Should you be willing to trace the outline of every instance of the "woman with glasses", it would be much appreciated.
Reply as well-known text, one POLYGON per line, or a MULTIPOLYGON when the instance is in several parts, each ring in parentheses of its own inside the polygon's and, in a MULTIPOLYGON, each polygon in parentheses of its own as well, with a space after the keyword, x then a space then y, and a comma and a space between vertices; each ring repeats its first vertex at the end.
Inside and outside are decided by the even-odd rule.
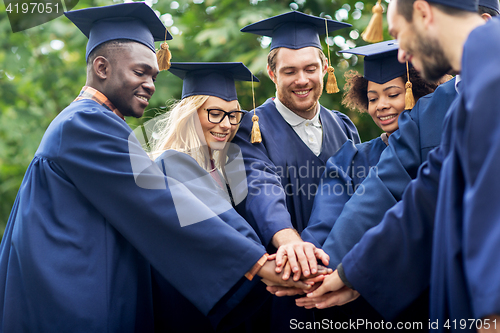
MULTIPOLYGON (((183 80, 182 99, 172 107, 170 111, 156 122, 153 132, 152 152, 157 164, 170 181, 170 177, 175 178, 169 186, 177 186, 178 191, 182 191, 186 188, 193 193, 193 201, 200 200, 213 211, 204 215, 194 210, 191 202, 182 203, 174 201, 182 227, 190 228, 190 224, 203 222, 204 216, 212 214, 217 215, 247 237, 260 243, 257 235, 251 230, 242 229, 237 222, 243 219, 233 208, 234 202, 239 203, 238 183, 246 178, 243 166, 238 173, 238 159, 228 159, 227 153, 230 148, 230 142, 234 136, 245 112, 241 110, 236 93, 235 80, 246 81, 259 81, 242 63, 172 63, 169 71, 183 80)), ((171 284, 153 269, 152 271, 155 320, 155 332, 214 332, 213 323, 182 295, 177 290, 175 285, 171 284)), ((241 317, 229 316, 234 323, 242 320, 258 308, 261 303, 268 295, 264 284, 253 279, 257 285, 244 299, 236 291, 229 303, 236 304, 241 317)), ((229 266, 227 271, 215 272, 220 275, 221 285, 232 272, 229 266)), ((182 270, 183 265, 190 265, 188 252, 184 258, 179 258, 179 265, 178 269, 182 270)), ((193 251, 204 251, 197 244, 193 244, 193 251)), ((217 291, 218 286, 214 285, 213 290, 206 290, 207 295, 217 291)))
POLYGON ((212 176, 213 185, 223 192, 218 193, 224 196, 234 205, 234 200, 231 194, 230 180, 226 172, 227 160, 227 153, 230 147, 229 142, 233 139, 245 112, 241 110, 237 97, 234 81, 259 81, 242 63, 177 63, 173 62, 169 71, 183 80, 182 99, 168 112, 167 116, 156 123, 152 148, 154 155, 164 154, 156 161, 165 172, 165 163, 158 163, 166 158, 172 159, 172 154, 164 151, 171 150, 189 155, 207 172, 212 176))

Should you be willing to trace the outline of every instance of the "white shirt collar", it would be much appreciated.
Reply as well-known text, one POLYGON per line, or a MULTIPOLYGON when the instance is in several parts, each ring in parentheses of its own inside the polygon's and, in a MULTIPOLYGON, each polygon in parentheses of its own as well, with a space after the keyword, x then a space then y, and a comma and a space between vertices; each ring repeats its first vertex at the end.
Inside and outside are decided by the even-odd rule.
POLYGON ((456 78, 455 83, 455 89, 457 92, 458 93, 459 93, 459 89, 458 87, 461 80, 461 78, 460 74, 458 74, 454 77, 456 78))
POLYGON ((289 123, 292 127, 298 126, 303 123, 308 121, 312 123, 316 127, 321 128, 321 124, 319 119, 320 109, 319 101, 317 104, 317 110, 315 116, 309 120, 302 117, 298 115, 283 104, 279 99, 276 93, 276 96, 274 100, 276 108, 288 124, 289 123))

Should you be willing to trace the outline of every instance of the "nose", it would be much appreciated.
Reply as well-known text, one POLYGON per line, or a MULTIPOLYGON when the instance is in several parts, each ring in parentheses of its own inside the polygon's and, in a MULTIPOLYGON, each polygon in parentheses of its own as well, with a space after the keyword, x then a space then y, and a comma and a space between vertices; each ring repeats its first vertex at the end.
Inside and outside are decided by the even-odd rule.
POLYGON ((231 127, 230 120, 229 122, 229 118, 230 117, 226 116, 224 118, 219 124, 220 128, 225 130, 226 129, 230 129, 231 127))
POLYGON ((308 82, 308 78, 305 72, 304 71, 300 71, 297 73, 297 77, 295 83, 298 85, 306 85, 308 82))
POLYGON ((405 63, 406 61, 407 54, 406 51, 405 51, 400 48, 398 50, 398 61, 401 63, 405 63))
POLYGON ((386 98, 384 97, 379 97, 378 102, 376 106, 376 110, 379 111, 381 111, 389 108, 390 106, 386 98))
POLYGON ((149 77, 143 84, 143 88, 148 91, 149 94, 152 95, 154 94, 155 90, 155 85, 152 77, 149 77))

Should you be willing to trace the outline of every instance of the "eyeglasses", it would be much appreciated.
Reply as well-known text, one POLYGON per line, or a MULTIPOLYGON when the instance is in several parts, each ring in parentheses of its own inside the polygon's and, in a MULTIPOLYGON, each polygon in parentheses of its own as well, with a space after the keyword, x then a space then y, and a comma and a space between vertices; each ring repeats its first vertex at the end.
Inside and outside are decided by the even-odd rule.
POLYGON ((208 113, 208 121, 211 123, 218 124, 222 122, 226 116, 227 116, 231 125, 237 125, 242 121, 243 115, 246 113, 242 111, 236 111, 226 112, 222 110, 214 108, 210 109, 205 109, 208 113))

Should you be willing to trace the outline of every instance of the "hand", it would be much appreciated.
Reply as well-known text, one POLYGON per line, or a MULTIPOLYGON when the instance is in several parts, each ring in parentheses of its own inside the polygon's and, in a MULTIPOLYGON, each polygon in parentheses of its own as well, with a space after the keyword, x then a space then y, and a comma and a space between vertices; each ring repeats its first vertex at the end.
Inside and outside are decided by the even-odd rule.
POLYGON ((261 278, 263 282, 270 286, 274 286, 291 287, 303 290, 309 290, 314 282, 286 280, 283 280, 281 274, 276 273, 276 260, 268 260, 263 266, 257 273, 261 278))
POLYGON ((326 276, 326 274, 330 274, 334 271, 330 268, 325 267, 318 264, 318 271, 316 276, 307 278, 307 279, 303 281, 309 284, 314 283, 307 291, 299 288, 295 288, 285 287, 274 285, 268 285, 267 290, 274 295, 279 297, 286 296, 292 296, 301 294, 305 294, 307 292, 311 292, 315 290, 319 287, 326 276))
POLYGON ((298 281, 301 275, 307 277, 311 274, 317 274, 317 259, 320 259, 324 265, 328 265, 329 261, 329 256, 322 250, 315 247, 312 243, 304 242, 295 230, 291 229, 283 229, 276 233, 273 238, 273 243, 278 249, 276 256, 276 272, 280 273, 284 271, 283 277, 286 281, 292 271, 294 275, 292 280, 298 281), (287 262, 289 262, 290 267, 287 267, 287 262))
POLYGON ((356 291, 346 287, 340 278, 337 271, 335 271, 330 275, 326 276, 322 284, 315 290, 307 294, 307 297, 300 298, 295 301, 297 305, 309 309, 315 307, 319 309, 325 308, 338 305, 342 305, 352 301, 359 297, 360 294, 356 291))

